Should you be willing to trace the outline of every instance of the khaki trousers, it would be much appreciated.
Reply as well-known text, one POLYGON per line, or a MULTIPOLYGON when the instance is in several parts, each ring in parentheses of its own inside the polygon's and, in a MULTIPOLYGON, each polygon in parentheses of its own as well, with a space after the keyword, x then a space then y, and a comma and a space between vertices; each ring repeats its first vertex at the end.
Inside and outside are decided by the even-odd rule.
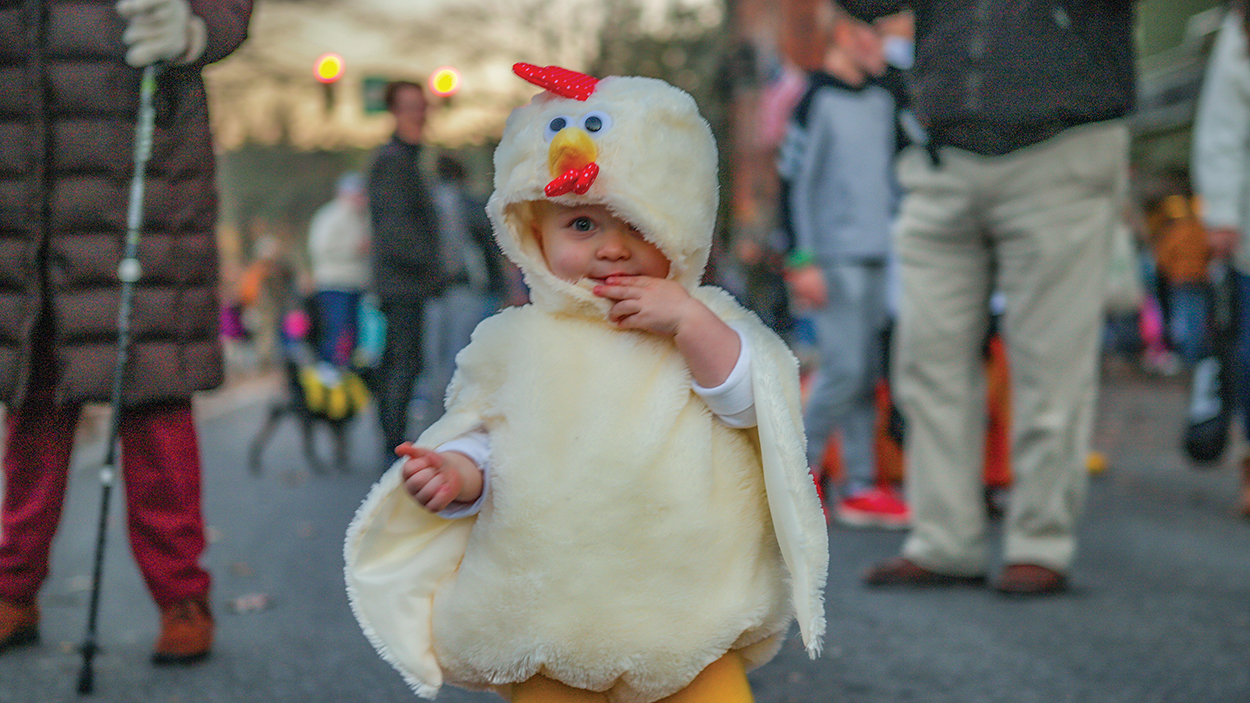
POLYGON ((934 166, 923 149, 908 149, 898 167, 905 196, 896 234, 902 285, 894 380, 907 426, 907 495, 914 523, 902 555, 923 567, 954 575, 984 574, 987 564, 986 524, 981 481, 986 414, 982 342, 986 330, 989 297, 996 288, 1005 294, 1004 338, 1008 347, 1012 401, 1011 464, 1015 478, 1004 532, 1003 563, 1034 563, 1066 573, 1075 555, 1075 526, 1087 489, 1086 460, 1095 401, 1105 282, 1113 221, 1119 216, 1127 170, 1127 129, 1116 120, 1073 128, 1044 142, 1001 157, 983 157, 955 148, 942 148, 940 166, 934 166))

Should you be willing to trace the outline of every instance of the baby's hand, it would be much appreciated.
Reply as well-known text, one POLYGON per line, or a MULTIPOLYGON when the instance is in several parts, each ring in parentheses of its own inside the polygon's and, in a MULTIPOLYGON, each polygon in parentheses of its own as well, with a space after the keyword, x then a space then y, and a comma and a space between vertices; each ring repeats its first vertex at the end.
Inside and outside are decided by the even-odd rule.
POLYGON ((715 388, 726 380, 736 364, 742 349, 738 334, 701 302, 692 296, 676 281, 645 276, 613 275, 593 289, 594 294, 612 301, 608 318, 622 328, 642 330, 672 338, 678 350, 684 358, 694 380, 703 387, 715 388))
POLYGON ((822 309, 828 304, 828 289, 822 269, 815 265, 810 265, 789 271, 785 275, 785 280, 798 307, 806 309, 822 309))
POLYGON ((419 504, 432 512, 439 512, 457 499, 463 489, 463 478, 452 466, 447 465, 443 456, 437 452, 405 442, 396 448, 396 455, 409 457, 404 463, 401 470, 401 477, 405 488, 419 504))
POLYGON ((684 288, 676 281, 645 276, 613 275, 605 279, 605 283, 594 287, 593 293, 612 301, 608 318, 622 328, 646 331, 665 336, 674 336, 679 331, 681 324, 691 312, 691 303, 695 302, 684 288))

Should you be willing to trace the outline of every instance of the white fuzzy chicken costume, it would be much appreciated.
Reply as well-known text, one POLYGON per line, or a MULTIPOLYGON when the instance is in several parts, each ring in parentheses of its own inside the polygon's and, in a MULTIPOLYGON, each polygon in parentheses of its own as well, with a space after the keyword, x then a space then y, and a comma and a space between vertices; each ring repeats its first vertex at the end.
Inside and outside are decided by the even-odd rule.
POLYGON ((633 77, 595 79, 558 68, 517 64, 517 73, 548 90, 511 114, 495 156, 495 190, 487 206, 501 249, 525 273, 533 304, 503 311, 482 323, 458 358, 443 416, 416 443, 431 448, 480 427, 490 433, 490 489, 477 516, 447 521, 424 510, 402 487, 398 462, 374 487, 349 528, 345 550, 348 591, 354 612, 375 647, 423 697, 433 697, 442 683, 502 691, 539 673, 578 688, 605 692, 614 703, 648 703, 683 689, 702 669, 732 649, 752 669, 774 656, 795 615, 810 655, 817 655, 824 629, 822 594, 828 561, 825 520, 805 464, 796 360, 783 343, 721 289, 697 286, 710 250, 717 208, 717 156, 713 137, 689 95, 659 80, 633 77), (669 338, 618 328, 605 317, 609 302, 550 273, 531 231, 531 202, 546 198, 563 203, 603 203, 668 256, 672 278, 745 336, 751 350, 757 427, 733 430, 718 420, 696 394, 685 362, 669 338))

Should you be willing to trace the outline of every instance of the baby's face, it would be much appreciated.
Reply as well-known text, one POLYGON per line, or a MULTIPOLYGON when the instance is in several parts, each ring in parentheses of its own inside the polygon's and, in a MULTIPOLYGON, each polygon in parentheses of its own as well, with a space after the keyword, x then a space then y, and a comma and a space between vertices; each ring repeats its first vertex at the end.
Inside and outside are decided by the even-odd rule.
POLYGON ((611 213, 606 206, 600 204, 571 206, 540 200, 536 205, 533 229, 549 270, 563 280, 574 283, 584 278, 600 284, 611 274, 641 275, 666 279, 671 264, 658 248, 644 239, 638 231, 611 213))

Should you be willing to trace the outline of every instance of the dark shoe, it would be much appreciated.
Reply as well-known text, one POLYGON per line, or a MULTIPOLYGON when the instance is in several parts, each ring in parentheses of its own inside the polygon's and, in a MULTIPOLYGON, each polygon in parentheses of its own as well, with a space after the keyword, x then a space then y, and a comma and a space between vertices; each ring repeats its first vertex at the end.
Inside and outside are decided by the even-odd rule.
POLYGON ((1067 579, 1065 575, 1049 568, 1034 564, 1012 564, 1006 566, 995 588, 1000 594, 1022 596, 1045 595, 1060 593, 1067 590, 1067 579))
POLYGON ((1243 459, 1241 468, 1242 472, 1242 482, 1241 493, 1238 510, 1241 517, 1250 519, 1250 455, 1243 459))
POLYGON ((864 583, 869 586, 945 587, 953 586, 981 586, 985 584, 985 575, 967 576, 944 574, 923 568, 904 558, 896 559, 879 564, 868 571, 864 577, 864 583))
POLYGON ((39 638, 38 628, 39 612, 37 603, 33 603, 23 606, 7 600, 0 599, 0 652, 16 647, 36 643, 39 638))
POLYGON ((206 600, 189 598, 161 610, 161 631, 152 656, 153 663, 159 665, 191 664, 205 659, 210 654, 214 633, 214 622, 206 600))

